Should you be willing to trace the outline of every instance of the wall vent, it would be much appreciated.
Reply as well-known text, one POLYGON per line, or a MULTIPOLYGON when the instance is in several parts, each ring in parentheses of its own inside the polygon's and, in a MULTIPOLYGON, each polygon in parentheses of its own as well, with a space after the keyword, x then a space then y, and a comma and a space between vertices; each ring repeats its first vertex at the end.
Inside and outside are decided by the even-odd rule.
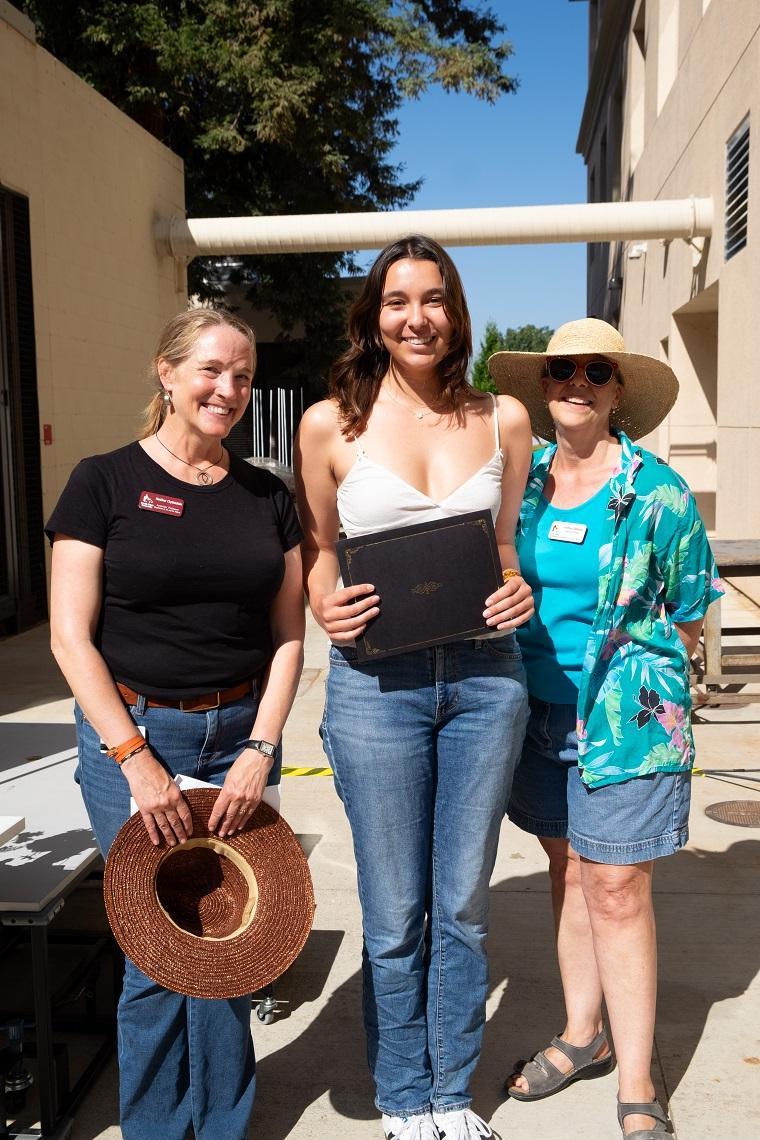
POLYGON ((746 118, 728 141, 726 151, 726 203, 725 226, 725 260, 729 259, 746 246, 747 242, 749 157, 749 118, 746 118))

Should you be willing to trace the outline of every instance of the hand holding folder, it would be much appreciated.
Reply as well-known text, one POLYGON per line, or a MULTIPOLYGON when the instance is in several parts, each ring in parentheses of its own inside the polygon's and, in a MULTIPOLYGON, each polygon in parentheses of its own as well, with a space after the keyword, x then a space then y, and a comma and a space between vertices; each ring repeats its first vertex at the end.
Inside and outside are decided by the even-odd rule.
POLYGON ((502 586, 502 572, 491 512, 480 511, 341 540, 335 545, 345 587, 371 581, 380 597, 380 611, 356 642, 358 660, 368 661, 455 640, 494 633, 493 628, 486 625, 482 614, 486 598, 502 586))

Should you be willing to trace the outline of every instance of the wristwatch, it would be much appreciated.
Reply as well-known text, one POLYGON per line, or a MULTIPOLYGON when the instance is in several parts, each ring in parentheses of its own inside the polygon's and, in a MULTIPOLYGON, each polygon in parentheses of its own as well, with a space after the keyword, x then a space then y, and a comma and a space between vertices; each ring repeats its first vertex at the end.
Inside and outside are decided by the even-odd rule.
POLYGON ((245 742, 245 747, 249 747, 257 750, 270 759, 274 758, 276 751, 276 745, 270 742, 264 740, 250 739, 245 742))

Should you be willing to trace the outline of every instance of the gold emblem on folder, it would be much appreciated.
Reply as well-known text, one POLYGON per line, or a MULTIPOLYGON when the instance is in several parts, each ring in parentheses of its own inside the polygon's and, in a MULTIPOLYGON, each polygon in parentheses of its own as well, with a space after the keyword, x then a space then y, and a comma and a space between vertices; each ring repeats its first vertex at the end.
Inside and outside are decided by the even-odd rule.
POLYGON ((443 583, 432 581, 426 581, 417 584, 411 588, 411 592, 418 595, 428 595, 434 593, 443 586, 443 583))

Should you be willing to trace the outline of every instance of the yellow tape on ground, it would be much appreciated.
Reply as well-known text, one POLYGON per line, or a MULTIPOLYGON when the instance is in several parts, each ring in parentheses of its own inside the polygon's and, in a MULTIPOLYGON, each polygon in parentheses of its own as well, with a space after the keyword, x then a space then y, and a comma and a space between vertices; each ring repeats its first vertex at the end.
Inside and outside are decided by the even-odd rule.
POLYGON ((333 773, 331 767, 290 767, 284 766, 282 769, 282 776, 331 776, 333 773))

